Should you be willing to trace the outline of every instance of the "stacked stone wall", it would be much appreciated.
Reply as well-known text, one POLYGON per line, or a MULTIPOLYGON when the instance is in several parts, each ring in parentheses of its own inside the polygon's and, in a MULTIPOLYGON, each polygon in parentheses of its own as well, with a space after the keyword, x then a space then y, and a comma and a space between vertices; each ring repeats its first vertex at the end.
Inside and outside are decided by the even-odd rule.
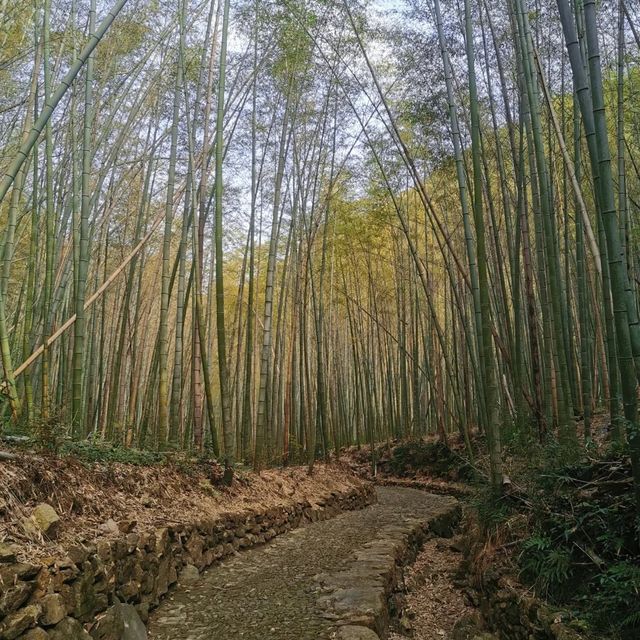
MULTIPOLYGON (((360 509, 376 501, 373 485, 364 484, 360 487, 318 496, 313 503, 306 501, 263 509, 230 513, 197 522, 163 527, 151 531, 137 532, 133 522, 131 531, 115 539, 102 539, 68 548, 65 559, 53 559, 36 564, 18 562, 12 549, 4 545, 0 558, 0 640, 68 640, 104 637, 95 621, 106 611, 120 603, 132 605, 142 620, 146 621, 149 611, 158 605, 181 575, 203 570, 215 562, 246 548, 265 543, 277 536, 303 524, 333 517, 342 511, 360 509)), ((179 505, 173 505, 172 509, 179 511, 179 505)))

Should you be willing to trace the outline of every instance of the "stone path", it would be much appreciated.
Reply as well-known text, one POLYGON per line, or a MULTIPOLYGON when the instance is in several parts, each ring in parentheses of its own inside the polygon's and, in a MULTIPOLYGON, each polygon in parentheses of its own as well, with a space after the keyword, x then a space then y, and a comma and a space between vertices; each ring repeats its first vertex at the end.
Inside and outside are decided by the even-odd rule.
POLYGON ((212 640, 220 638, 250 640, 318 640, 330 638, 331 622, 323 617, 317 602, 317 575, 337 572, 349 564, 358 549, 375 539, 384 528, 408 519, 427 519, 452 501, 448 497, 428 494, 414 489, 391 487, 378 487, 378 503, 363 510, 343 513, 329 520, 313 523, 279 537, 267 545, 246 551, 207 570, 195 583, 177 588, 149 618, 149 637, 154 640, 212 640))

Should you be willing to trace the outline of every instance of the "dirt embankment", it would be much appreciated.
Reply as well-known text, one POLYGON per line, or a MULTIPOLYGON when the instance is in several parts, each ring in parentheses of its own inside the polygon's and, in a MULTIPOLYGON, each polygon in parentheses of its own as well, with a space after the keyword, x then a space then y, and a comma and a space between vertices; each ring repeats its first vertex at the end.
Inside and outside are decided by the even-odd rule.
POLYGON ((311 476, 302 468, 263 471, 259 474, 238 472, 232 487, 218 485, 219 469, 215 463, 179 461, 160 465, 142 466, 112 462, 106 463, 85 463, 74 458, 34 455, 18 455, 15 459, 0 462, 0 543, 15 544, 23 561, 33 561, 41 558, 62 557, 70 544, 103 538, 115 538, 134 528, 139 531, 215 517, 233 511, 256 510, 307 501, 313 504, 315 500, 332 492, 343 492, 363 484, 346 466, 317 464, 311 476), (43 503, 50 505, 60 519, 48 537, 27 523, 36 507, 43 503))
POLYGON ((343 511, 363 508, 376 499, 372 486, 340 467, 319 465, 311 477, 302 467, 247 475, 239 472, 231 487, 219 486, 220 470, 214 463, 183 460, 140 466, 118 462, 86 463, 76 458, 40 456, 32 452, 0 463, 0 640, 92 638, 99 640, 124 637, 122 628, 140 628, 140 638, 145 637, 143 622, 178 580, 186 582, 216 561, 235 555, 239 550, 262 544, 305 523, 329 518, 343 511))

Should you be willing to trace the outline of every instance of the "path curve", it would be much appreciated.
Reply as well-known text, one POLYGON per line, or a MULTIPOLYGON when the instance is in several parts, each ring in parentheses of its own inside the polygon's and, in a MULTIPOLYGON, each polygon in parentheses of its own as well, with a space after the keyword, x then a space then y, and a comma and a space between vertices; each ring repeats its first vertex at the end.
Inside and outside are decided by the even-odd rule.
POLYGON ((267 545, 251 549, 211 567, 192 585, 177 588, 149 618, 149 638, 155 640, 212 640, 219 638, 250 640, 318 640, 330 637, 331 622, 323 617, 317 603, 317 575, 340 571, 353 557, 355 551, 375 539, 383 528, 410 519, 427 519, 452 499, 409 488, 377 487, 378 503, 362 510, 343 513, 331 519, 307 525, 279 537, 267 545))

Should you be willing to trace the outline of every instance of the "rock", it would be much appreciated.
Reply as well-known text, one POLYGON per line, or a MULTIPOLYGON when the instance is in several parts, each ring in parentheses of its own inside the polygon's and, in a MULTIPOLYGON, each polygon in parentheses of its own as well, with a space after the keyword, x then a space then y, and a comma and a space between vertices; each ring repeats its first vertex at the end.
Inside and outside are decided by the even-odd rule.
POLYGON ((131 533, 137 525, 137 521, 133 520, 123 520, 119 521, 117 525, 120 532, 126 534, 131 533))
POLYGON ((147 640, 147 636, 145 627, 136 609, 132 605, 122 604, 119 603, 111 607, 107 612, 97 623, 91 631, 91 637, 95 640, 147 640))
POLYGON ((359 585, 344 588, 336 587, 330 595, 319 598, 318 603, 326 610, 329 617, 342 621, 348 625, 373 627, 384 626, 388 615, 384 590, 376 581, 376 577, 374 573, 368 576, 344 572, 340 577, 354 585, 359 585))
POLYGON ((74 545, 68 548, 67 551, 69 559, 75 564, 79 566, 83 564, 89 557, 89 553, 87 549, 83 546, 78 544, 79 545, 74 545))
POLYGON ((0 617, 7 615, 16 610, 26 602, 33 591, 35 587, 35 583, 31 582, 16 582, 15 585, 0 590, 0 617))
POLYGON ((99 525, 99 529, 103 532, 108 534, 112 534, 119 533, 118 524, 112 519, 110 517, 107 521, 99 525))
POLYGON ((54 593, 62 590, 62 585, 68 585, 74 581, 80 572, 78 568, 68 557, 59 561, 54 562, 53 567, 50 569, 51 581, 54 593))
POLYGON ((154 590, 156 595, 159 597, 163 596, 168 590, 170 583, 170 577, 171 569, 173 565, 169 556, 165 556, 159 563, 157 574, 155 581, 155 586, 154 590))
POLYGON ((451 636, 452 640, 474 640, 478 637, 482 638, 484 624, 482 617, 478 611, 474 611, 474 612, 464 616, 459 619, 454 626, 451 636))
POLYGON ((48 633, 51 640, 91 640, 91 636, 87 633, 81 623, 73 618, 69 617, 65 618, 48 633))
POLYGON ((188 564, 183 569, 180 574, 179 578, 179 582, 184 585, 194 584, 199 578, 200 576, 198 569, 194 565, 188 564))
POLYGON ((73 590, 73 616, 85 622, 91 621, 96 602, 94 584, 94 576, 88 567, 74 582, 72 586, 73 590))
POLYGON ((19 640, 48 640, 50 637, 46 631, 40 627, 37 627, 30 630, 21 636, 19 640))
POLYGON ((60 518, 52 506, 47 503, 40 503, 33 511, 30 517, 22 522, 27 533, 33 534, 42 534, 52 538, 56 537, 60 522, 60 518))
POLYGON ((135 606, 136 610, 142 621, 145 625, 148 621, 149 615, 149 602, 144 602, 146 603, 141 603, 135 606))
POLYGON ((0 563, 15 563, 17 560, 17 547, 14 545, 7 544, 3 542, 0 542, 0 563))
POLYGON ((444 538, 451 538, 456 527, 461 518, 462 514, 461 508, 458 504, 455 508, 444 511, 435 518, 430 521, 429 528, 436 536, 444 538))
POLYGON ((199 568, 204 568, 203 553, 205 546, 204 538, 197 532, 193 531, 186 543, 185 548, 189 555, 191 561, 190 563, 197 566, 199 568))
POLYGON ((10 565, 0 565, 0 584, 4 584, 15 583, 16 579, 25 581, 30 580, 36 577, 40 571, 41 567, 40 566, 28 563, 17 563, 10 565))
POLYGON ((336 640, 380 640, 378 634, 366 627, 351 625, 346 625, 339 628, 336 635, 336 640))
POLYGON ((128 555, 128 548, 125 540, 118 538, 111 543, 111 550, 112 556, 114 560, 119 561, 124 560, 128 555))
POLYGON ((563 624, 558 622, 551 625, 551 630, 553 637, 559 640, 580 640, 581 637, 580 634, 563 624))
POLYGON ((134 533, 130 533, 126 535, 126 540, 128 553, 132 553, 138 546, 140 538, 138 534, 134 533))
POLYGON ((166 555, 170 549, 169 534, 168 529, 165 527, 156 529, 155 534, 155 551, 161 556, 166 555))
POLYGON ((40 621, 44 626, 52 626, 57 624, 66 616, 66 608, 62 596, 59 594, 47 594, 41 601, 43 611, 40 621))
POLYGON ((104 611, 108 608, 109 604, 109 597, 104 593, 96 595, 94 610, 94 614, 100 613, 104 611))
POLYGON ((100 559, 104 562, 111 562, 111 546, 107 540, 99 540, 96 544, 97 554, 100 559))
POLYGON ((0 637, 4 640, 13 640, 32 627, 36 625, 39 616, 41 612, 40 606, 34 604, 23 608, 5 617, 0 627, 0 637))
POLYGON ((131 580, 121 585, 117 590, 117 594, 123 601, 128 602, 139 600, 141 584, 135 580, 131 580))

